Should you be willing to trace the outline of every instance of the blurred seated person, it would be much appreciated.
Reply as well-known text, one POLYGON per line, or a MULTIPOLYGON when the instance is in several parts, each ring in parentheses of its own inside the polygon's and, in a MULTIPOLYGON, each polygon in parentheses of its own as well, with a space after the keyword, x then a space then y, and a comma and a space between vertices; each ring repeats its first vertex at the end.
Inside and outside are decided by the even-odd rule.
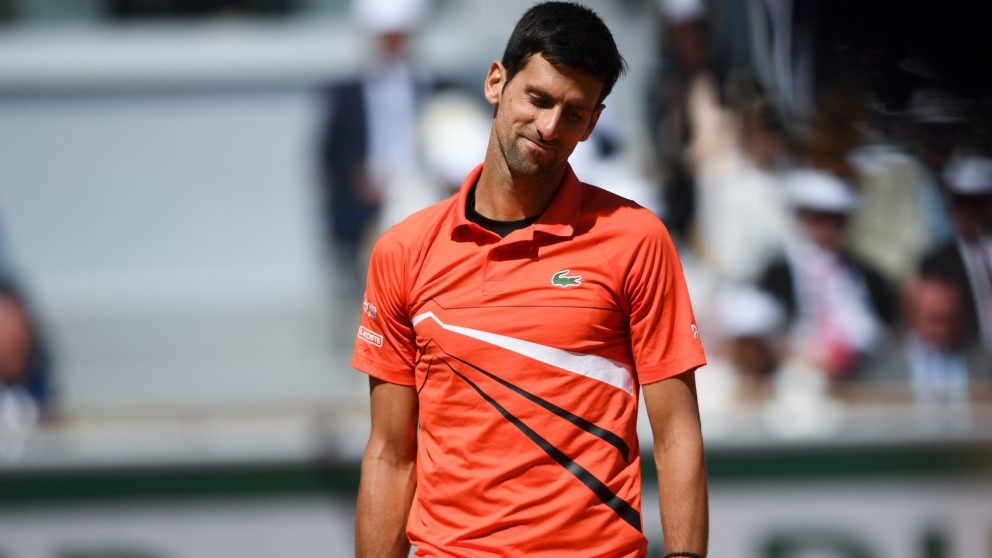
POLYGON ((706 298, 708 303, 700 306, 696 316, 706 336, 708 355, 706 374, 700 375, 697 384, 700 413, 707 432, 713 435, 733 436, 740 426, 741 412, 759 409, 770 401, 773 395, 773 384, 778 365, 778 344, 780 340, 783 314, 779 304, 773 297, 749 284, 725 284, 706 298))
POLYGON ((708 389, 728 389, 736 403, 762 403, 769 397, 772 377, 779 365, 777 346, 783 320, 783 311, 778 301, 767 293, 747 284, 740 284, 723 287, 716 296, 712 326, 707 328, 707 337, 712 346, 713 352, 706 379, 701 379, 708 389), (716 379, 726 384, 718 387, 711 386, 716 379))
POLYGON ((984 393, 986 398, 992 375, 992 358, 973 340, 969 340, 964 331, 962 295, 957 282, 940 276, 925 276, 910 282, 904 295, 902 328, 883 343, 858 376, 862 387, 875 396, 888 395, 915 401, 920 425, 930 429, 937 428, 946 423, 952 426, 968 425, 968 402, 977 394, 984 393))
POLYGON ((48 383, 48 372, 47 361, 30 314, 23 299, 10 281, 0 278, 0 460, 18 460, 23 453, 28 439, 39 419, 45 416, 51 405, 48 383))
POLYGON ((782 360, 804 363, 802 367, 816 369, 837 381, 849 376, 866 354, 870 352, 895 316, 895 291, 881 274, 850 253, 847 247, 846 226, 857 205, 856 195, 844 181, 826 172, 808 169, 791 172, 787 180, 791 205, 796 214, 798 231, 780 257, 772 261, 763 271, 757 285, 776 298, 785 310, 788 332, 788 349, 782 360))
POLYGON ((904 132, 913 150, 925 166, 936 174, 942 173, 952 156, 955 148, 967 134, 969 114, 971 109, 969 101, 949 91, 938 88, 924 88, 914 91, 910 97, 907 109, 907 128, 904 132))
POLYGON ((791 156, 783 122, 776 116, 772 105, 757 94, 740 92, 734 110, 725 109, 718 104, 715 91, 707 91, 701 86, 695 89, 690 105, 695 130, 690 155, 696 183, 696 208, 694 248, 702 263, 720 280, 732 282, 754 281, 773 257, 784 249, 786 239, 794 235, 794 221, 790 208, 784 179, 791 156))
POLYGON ((0 278, 0 399, 12 397, 28 397, 38 408, 44 408, 50 404, 50 392, 48 382, 48 362, 37 330, 24 300, 11 281, 0 278))
POLYGON ((946 140, 961 134, 958 130, 966 124, 966 112, 962 101, 938 90, 922 90, 912 94, 908 109, 899 123, 902 135, 894 140, 885 132, 885 117, 876 112, 867 113, 870 119, 858 124, 862 131, 861 144, 849 152, 848 157, 855 170, 862 194, 858 212, 851 224, 853 251, 874 264, 893 281, 901 283, 915 276, 921 257, 953 237, 953 229, 938 172, 945 165, 949 147, 946 140))
POLYGON ((983 156, 963 155, 953 158, 944 174, 946 190, 950 199, 951 212, 956 230, 955 239, 942 245, 925 257, 921 265, 921 274, 928 276, 939 276, 953 281, 957 284, 963 300, 963 307, 965 335, 979 339, 988 353, 992 353, 992 159, 983 156))

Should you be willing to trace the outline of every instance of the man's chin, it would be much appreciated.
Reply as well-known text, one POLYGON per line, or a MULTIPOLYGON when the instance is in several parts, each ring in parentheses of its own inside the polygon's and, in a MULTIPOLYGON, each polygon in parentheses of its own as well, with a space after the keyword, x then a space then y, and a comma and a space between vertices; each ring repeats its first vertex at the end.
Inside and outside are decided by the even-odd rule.
POLYGON ((531 179, 554 176, 559 171, 560 167, 547 166, 541 165, 525 165, 515 168, 511 168, 511 172, 515 177, 522 178, 531 179))

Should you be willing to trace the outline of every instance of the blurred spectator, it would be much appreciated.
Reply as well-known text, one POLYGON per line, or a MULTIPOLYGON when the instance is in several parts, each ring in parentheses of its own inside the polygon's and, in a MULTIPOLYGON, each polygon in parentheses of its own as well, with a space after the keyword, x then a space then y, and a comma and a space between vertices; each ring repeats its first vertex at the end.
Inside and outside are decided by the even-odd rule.
POLYGON ((49 364, 36 321, 30 311, 25 298, 16 286, 4 254, 0 245, 0 458, 15 459, 20 456, 28 435, 43 412, 51 409, 51 395, 49 387, 49 364))
POLYGON ((907 114, 909 126, 908 133, 914 149, 925 165, 935 172, 941 172, 951 155, 956 145, 962 143, 966 128, 969 104, 966 100, 940 88, 927 88, 914 91, 910 98, 907 114))
POLYGON ((902 282, 915 273, 918 263, 925 253, 950 239, 951 230, 940 189, 932 174, 915 157, 883 138, 875 137, 853 150, 849 155, 856 172, 856 179, 861 191, 861 202, 858 212, 852 216, 851 229, 852 251, 873 264, 893 282, 902 282))
POLYGON ((12 390, 20 390, 41 406, 47 406, 50 401, 48 359, 36 321, 29 308, 28 302, 16 283, 13 270, 6 252, 6 248, 0 236, 0 394, 12 390))
POLYGON ((969 401, 976 383, 982 383, 987 387, 992 379, 992 360, 980 345, 964 336, 962 295, 957 282, 931 275, 911 282, 904 296, 903 325, 902 331, 888 339, 873 356, 858 379, 867 386, 884 389, 898 395, 908 389, 916 402, 921 426, 937 429, 946 423, 951 426, 967 426, 969 419, 969 401))
POLYGON ((892 322, 895 311, 893 289, 880 274, 851 254, 846 247, 846 225, 858 202, 850 187, 838 178, 822 171, 803 170, 793 172, 789 179, 790 196, 799 221, 799 233, 783 254, 765 269, 759 282, 762 288, 777 298, 785 309, 789 326, 789 358, 805 360, 813 367, 836 379, 845 378, 874 345, 888 323, 892 322))
POLYGON ((415 164, 418 157, 416 135, 417 118, 434 85, 435 80, 414 70, 409 57, 409 42, 426 11, 426 0, 356 0, 354 6, 355 17, 376 40, 376 59, 359 79, 334 86, 330 94, 331 109, 321 147, 323 166, 327 225, 341 274, 353 286, 361 287, 362 252, 367 236, 396 173, 415 164))
POLYGON ((389 194, 383 200, 376 233, 381 233, 416 211, 454 194, 468 172, 479 163, 479 153, 484 153, 488 142, 491 125, 491 111, 474 98, 455 89, 434 94, 424 102, 417 124, 417 139, 422 162, 398 168, 387 186, 389 194), (459 138, 453 143, 450 138, 459 138))
POLYGON ((773 107, 753 92, 734 95, 736 112, 718 106, 711 80, 700 80, 694 87, 689 100, 689 110, 694 132, 692 142, 687 153, 695 179, 696 212, 693 245, 701 261, 718 280, 732 282, 753 281, 773 257, 784 250, 786 239, 793 236, 794 220, 790 210, 782 174, 790 163, 789 140, 773 107))
POLYGON ((709 20, 705 0, 655 0, 654 5, 659 38, 657 64, 653 78, 648 81, 647 107, 654 158, 662 181, 664 202, 661 217, 677 241, 686 239, 695 214, 696 203, 694 177, 683 158, 683 152, 693 132, 693 123, 687 107, 689 92, 697 80, 710 80, 709 39, 709 20))
POLYGON ((725 346, 717 355, 724 354, 737 375, 737 399, 746 402, 763 402, 770 396, 773 376, 779 365, 778 338, 784 318, 782 308, 776 299, 764 292, 749 286, 735 286, 724 290, 720 295, 717 304, 719 315, 718 323, 714 324, 725 346))
POLYGON ((951 206, 957 231, 956 239, 929 253, 922 263, 921 274, 928 277, 936 276, 954 281, 963 295, 966 333, 982 341, 987 351, 992 352, 992 158, 970 155, 956 157, 949 163, 945 176, 945 181, 951 201, 951 206))
POLYGON ((17 405, 35 407, 31 413, 49 408, 51 403, 50 397, 48 361, 36 323, 24 300, 13 284, 6 281, 0 281, 0 415, 6 420, 10 420, 10 407, 5 407, 17 399, 17 405))
POLYGON ((739 422, 741 409, 766 406, 773 397, 776 374, 778 370, 783 313, 777 301, 768 294, 749 285, 726 285, 719 290, 710 306, 702 305, 701 310, 711 315, 697 314, 697 318, 709 318, 704 328, 709 361, 704 372, 697 380, 700 410, 706 429, 712 433, 732 432, 739 422))

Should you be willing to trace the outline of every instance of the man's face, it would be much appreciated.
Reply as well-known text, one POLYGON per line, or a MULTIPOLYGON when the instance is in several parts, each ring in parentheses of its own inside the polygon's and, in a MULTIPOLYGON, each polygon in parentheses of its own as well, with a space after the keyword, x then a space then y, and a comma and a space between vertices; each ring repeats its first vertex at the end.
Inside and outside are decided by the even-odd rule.
POLYGON ((954 217, 959 233, 968 241, 975 241, 980 235, 992 233, 992 195, 951 195, 951 203, 954 217))
POLYGON ((843 250, 846 240, 846 232, 847 216, 843 214, 803 209, 798 212, 799 220, 803 229, 811 241, 822 249, 833 252, 843 250))
POLYGON ((25 380, 31 345, 30 325, 26 311, 19 301, 11 297, 3 296, 0 300, 0 381, 16 383, 25 380))
POLYGON ((501 63, 494 62, 487 77, 485 92, 488 101, 496 107, 491 142, 503 157, 511 175, 516 178, 538 178, 542 176, 555 176, 563 170, 568 158, 578 142, 586 140, 593 130, 603 107, 599 102, 603 86, 602 82, 581 70, 565 66, 554 66, 538 54, 530 57, 524 67, 507 83, 505 69, 501 63))
POLYGON ((960 297, 954 285, 932 280, 922 280, 911 287, 908 298, 908 323, 922 340, 941 349, 950 349, 956 344, 960 328, 960 297))

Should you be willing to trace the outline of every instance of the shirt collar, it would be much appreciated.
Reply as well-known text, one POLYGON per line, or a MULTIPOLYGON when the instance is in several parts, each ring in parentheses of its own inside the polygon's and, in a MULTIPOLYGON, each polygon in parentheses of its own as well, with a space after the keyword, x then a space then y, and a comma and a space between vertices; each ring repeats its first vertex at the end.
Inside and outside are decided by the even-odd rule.
MULTIPOLYGON (((535 224, 529 229, 554 236, 563 237, 573 236, 578 216, 584 190, 584 186, 578 179, 570 165, 567 165, 563 179, 551 203, 535 224)), ((480 164, 468 174, 459 189, 455 211, 450 234, 454 237, 457 232, 462 230, 466 231, 473 230, 474 224, 469 221, 466 215, 466 211, 469 194, 482 172, 483 164, 480 164)))

